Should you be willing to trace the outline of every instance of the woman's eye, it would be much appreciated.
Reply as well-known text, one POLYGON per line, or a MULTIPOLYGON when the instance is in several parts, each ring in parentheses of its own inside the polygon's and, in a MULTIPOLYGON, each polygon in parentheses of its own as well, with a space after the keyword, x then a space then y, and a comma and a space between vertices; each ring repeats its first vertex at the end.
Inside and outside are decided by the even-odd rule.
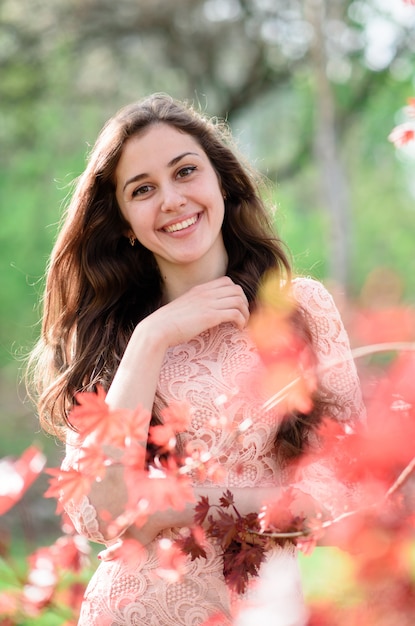
POLYGON ((147 193, 152 189, 150 185, 143 185, 133 190, 132 196, 133 198, 139 196, 139 195, 143 195, 147 193))
POLYGON ((190 175, 193 171, 197 169, 196 166, 188 166, 181 168, 178 172, 177 177, 180 178, 184 178, 190 175))

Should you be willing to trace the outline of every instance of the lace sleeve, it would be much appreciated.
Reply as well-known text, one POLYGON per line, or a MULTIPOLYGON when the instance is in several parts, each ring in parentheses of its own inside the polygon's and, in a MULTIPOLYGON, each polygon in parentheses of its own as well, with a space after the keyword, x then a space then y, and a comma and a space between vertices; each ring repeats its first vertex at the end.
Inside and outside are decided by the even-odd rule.
MULTIPOLYGON (((92 541, 100 543, 108 543, 100 531, 97 512, 87 496, 85 494, 78 503, 73 500, 65 501, 64 509, 70 518, 77 532, 92 541)), ((76 434, 71 432, 68 436, 66 447, 66 455, 61 465, 61 469, 66 470, 72 469, 77 469, 81 452, 80 447, 76 440, 76 434)))
POLYGON ((318 363, 318 372, 321 398, 331 406, 330 415, 339 421, 350 422, 363 419, 365 414, 358 375, 351 351, 348 336, 339 313, 330 294, 320 282, 307 278, 299 278, 293 281, 293 295, 302 308, 311 336, 318 363))
MULTIPOLYGON (((329 415, 335 419, 350 425, 365 418, 365 412, 359 379, 351 351, 348 336, 332 297, 322 284, 314 280, 302 278, 293 281, 293 293, 297 301, 302 308, 310 331, 315 352, 317 357, 320 394, 323 400, 327 402, 329 415)), ((358 485, 341 483, 338 479, 335 467, 336 459, 318 457, 318 460, 299 466, 293 486, 313 497, 335 516, 356 506, 359 495, 358 485)))

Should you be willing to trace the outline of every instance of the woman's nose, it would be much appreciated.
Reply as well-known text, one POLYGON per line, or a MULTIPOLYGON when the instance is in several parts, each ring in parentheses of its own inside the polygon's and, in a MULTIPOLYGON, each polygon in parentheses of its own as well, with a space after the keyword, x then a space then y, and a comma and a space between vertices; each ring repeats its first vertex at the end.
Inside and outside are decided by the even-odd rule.
POLYGON ((173 185, 168 185, 162 188, 161 210, 169 212, 170 211, 174 211, 181 207, 185 205, 186 199, 184 195, 173 185))

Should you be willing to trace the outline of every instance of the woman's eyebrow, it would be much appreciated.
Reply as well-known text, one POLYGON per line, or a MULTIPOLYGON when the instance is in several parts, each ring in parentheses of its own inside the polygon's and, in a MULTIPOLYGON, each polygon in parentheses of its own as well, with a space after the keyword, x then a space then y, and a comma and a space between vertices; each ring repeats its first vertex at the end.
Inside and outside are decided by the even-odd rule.
MULTIPOLYGON (((189 155, 199 156, 199 153, 187 151, 175 157, 170 161, 168 162, 167 167, 171 167, 177 164, 180 160, 189 155)), ((123 187, 123 192, 129 184, 137 182, 142 179, 149 176, 148 172, 135 175, 135 176, 127 180, 123 187)))

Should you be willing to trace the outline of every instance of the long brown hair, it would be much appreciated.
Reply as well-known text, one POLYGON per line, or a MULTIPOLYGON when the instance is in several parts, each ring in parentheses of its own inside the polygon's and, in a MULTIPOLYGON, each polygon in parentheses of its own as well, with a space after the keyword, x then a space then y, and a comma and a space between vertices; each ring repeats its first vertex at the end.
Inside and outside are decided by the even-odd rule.
POLYGON ((196 139, 208 157, 219 178, 226 197, 223 237, 229 260, 227 274, 243 288, 253 308, 260 280, 266 271, 273 269, 289 281, 291 270, 288 256, 282 243, 275 234, 270 216, 260 196, 260 178, 238 154, 226 124, 206 117, 191 106, 162 94, 156 94, 121 109, 103 128, 90 154, 85 170, 78 180, 50 259, 43 302, 43 320, 41 338, 31 357, 31 367, 38 397, 38 409, 42 427, 57 435, 69 425, 68 416, 76 392, 94 388, 98 383, 109 388, 135 325, 161 305, 161 280, 153 255, 139 243, 131 247, 125 235, 128 226, 117 204, 115 193, 115 171, 127 139, 142 133, 151 124, 166 123, 196 139))

